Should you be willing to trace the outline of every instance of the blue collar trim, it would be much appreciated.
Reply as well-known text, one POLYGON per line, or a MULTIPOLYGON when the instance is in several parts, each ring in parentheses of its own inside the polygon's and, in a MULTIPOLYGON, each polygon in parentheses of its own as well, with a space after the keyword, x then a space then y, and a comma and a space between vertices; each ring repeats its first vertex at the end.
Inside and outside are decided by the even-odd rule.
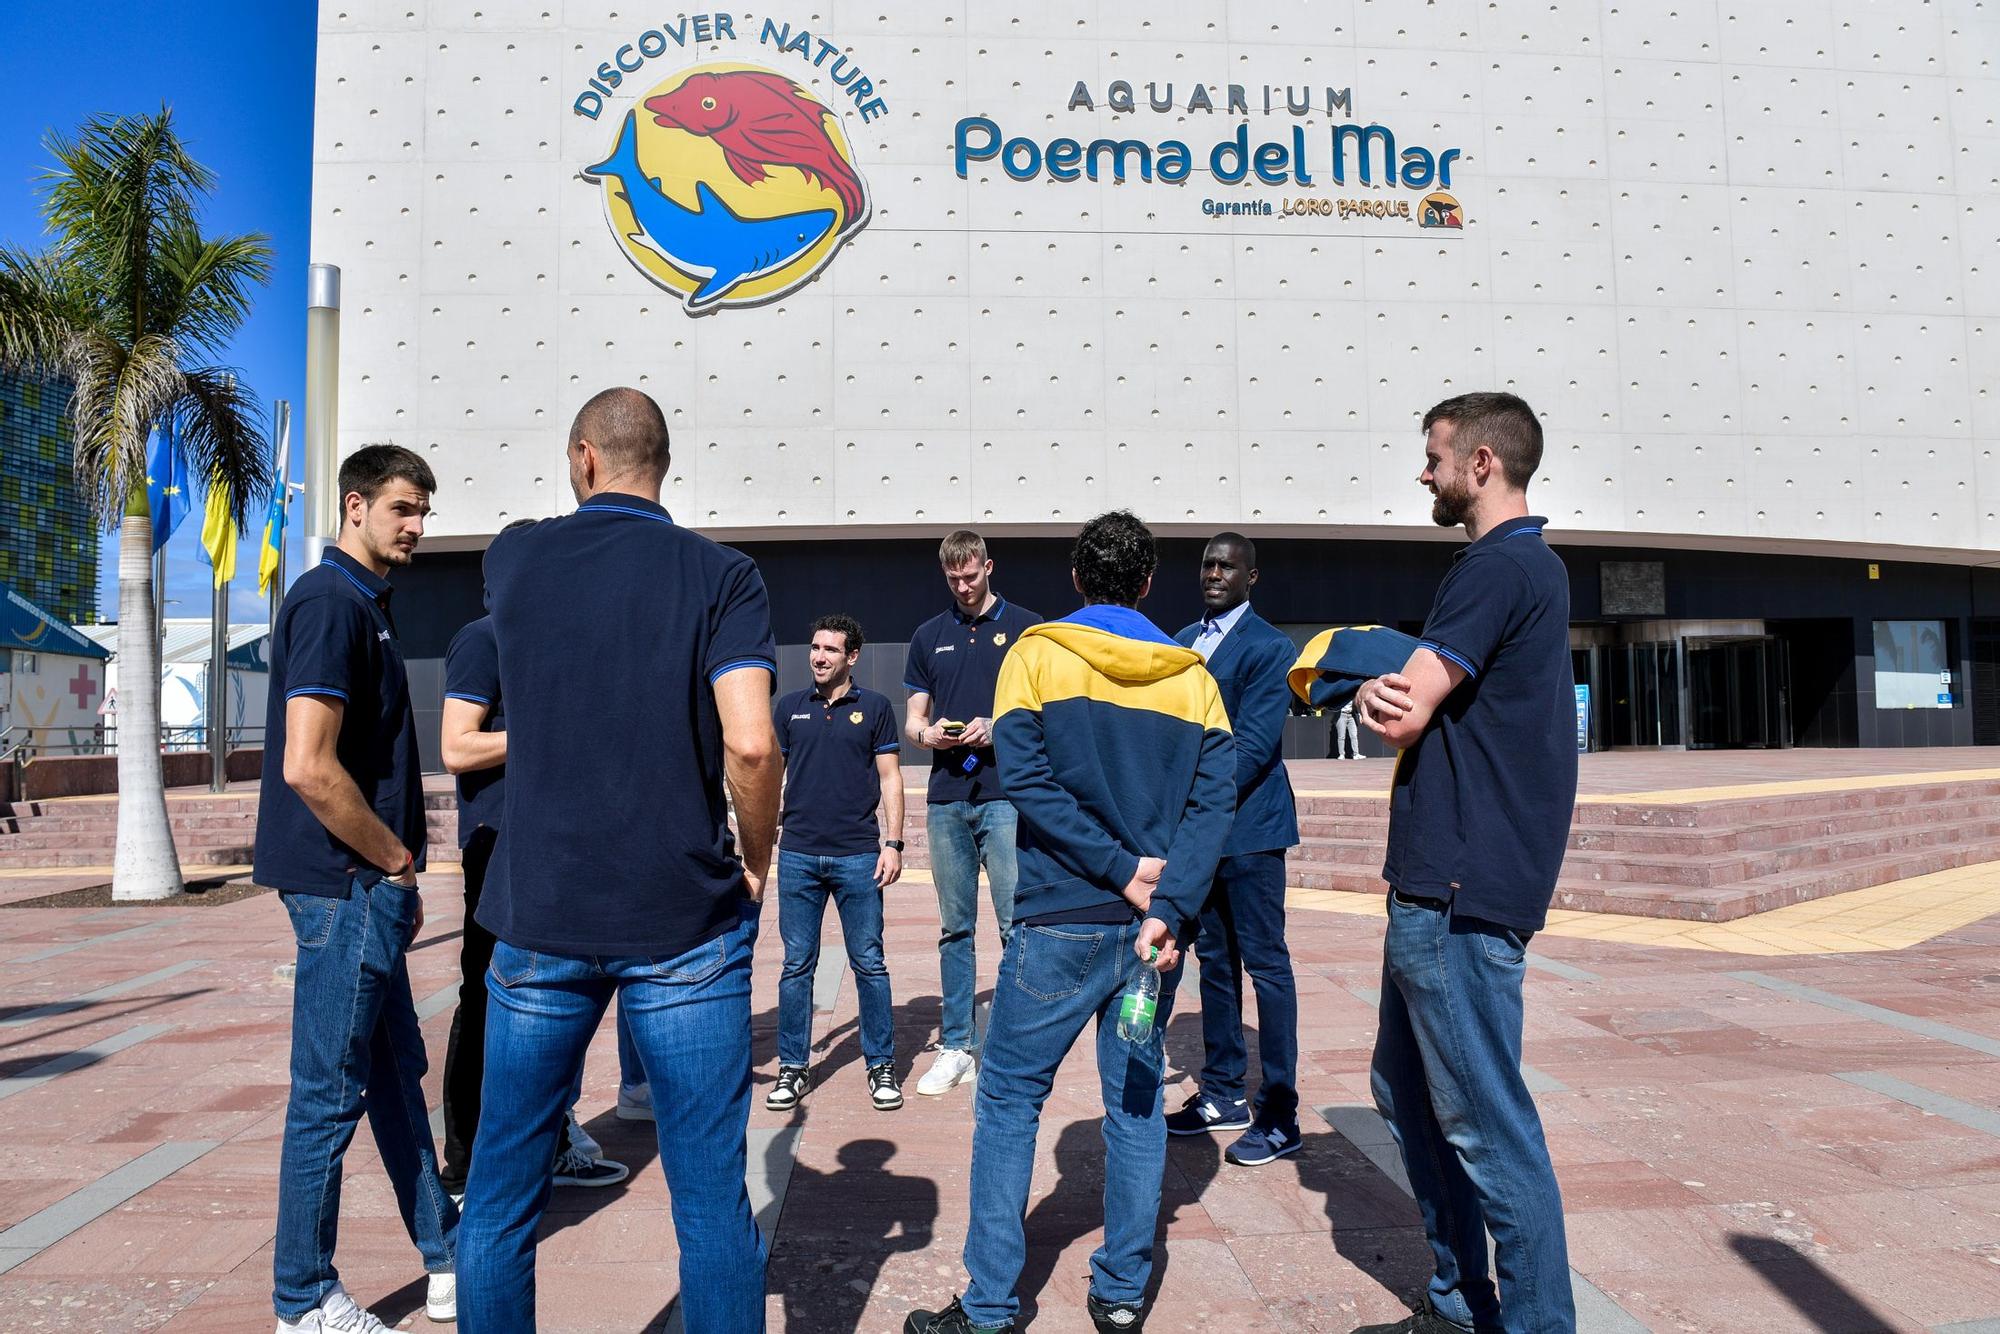
POLYGON ((1181 646, 1136 609, 1109 604, 1091 604, 1060 619, 1064 622, 1078 624, 1129 639, 1175 647, 1181 646))

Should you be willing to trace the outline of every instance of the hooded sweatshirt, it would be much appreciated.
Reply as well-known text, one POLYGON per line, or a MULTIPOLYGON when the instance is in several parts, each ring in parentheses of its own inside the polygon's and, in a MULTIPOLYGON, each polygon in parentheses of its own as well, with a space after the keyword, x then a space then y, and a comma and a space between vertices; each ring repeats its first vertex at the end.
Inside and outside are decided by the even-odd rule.
POLYGON ((993 730, 1001 787, 1018 812, 1016 922, 1052 914, 1116 910, 1142 855, 1167 861, 1146 913, 1176 933, 1205 901, 1235 812, 1234 738, 1215 682, 1198 653, 1176 644, 1135 609, 1097 604, 1026 630, 1001 666, 993 730))

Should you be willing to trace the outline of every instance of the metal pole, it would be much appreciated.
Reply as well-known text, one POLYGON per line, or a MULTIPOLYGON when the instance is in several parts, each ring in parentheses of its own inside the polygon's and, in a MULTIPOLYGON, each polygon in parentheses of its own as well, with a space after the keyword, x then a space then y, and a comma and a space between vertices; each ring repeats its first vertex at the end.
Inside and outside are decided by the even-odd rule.
POLYGON ((227 654, 229 643, 228 583, 212 577, 214 586, 212 604, 211 651, 207 697, 207 726, 212 767, 210 788, 213 793, 222 791, 226 783, 228 701, 227 654))
MULTIPOLYGON (((274 406, 276 454, 274 493, 281 518, 289 518, 289 469, 291 406, 288 400, 277 400, 274 406)), ((268 603, 270 631, 274 634, 285 588, 285 537, 290 523, 286 522, 280 529, 277 547, 277 560, 271 583, 268 603)))
POLYGON ((153 556, 153 576, 155 603, 155 617, 154 636, 160 648, 161 661, 164 662, 164 628, 166 597, 166 569, 165 546, 163 543, 153 556))
POLYGON ((340 498, 337 494, 337 465, 340 269, 333 264, 310 265, 307 340, 307 381, 305 410, 306 558, 309 565, 318 565, 325 548, 337 538, 340 498))

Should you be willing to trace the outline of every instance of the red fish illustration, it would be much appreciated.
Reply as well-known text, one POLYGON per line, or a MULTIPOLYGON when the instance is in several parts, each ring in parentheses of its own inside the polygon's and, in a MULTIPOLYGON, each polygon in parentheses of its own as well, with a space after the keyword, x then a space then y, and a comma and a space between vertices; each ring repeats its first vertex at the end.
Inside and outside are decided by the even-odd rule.
POLYGON ((675 91, 648 99, 644 105, 659 125, 710 138, 720 147, 734 176, 752 186, 767 178, 766 166, 792 166, 839 197, 847 222, 860 216, 865 201, 860 179, 834 145, 822 121, 826 110, 781 75, 757 71, 691 74, 675 91))

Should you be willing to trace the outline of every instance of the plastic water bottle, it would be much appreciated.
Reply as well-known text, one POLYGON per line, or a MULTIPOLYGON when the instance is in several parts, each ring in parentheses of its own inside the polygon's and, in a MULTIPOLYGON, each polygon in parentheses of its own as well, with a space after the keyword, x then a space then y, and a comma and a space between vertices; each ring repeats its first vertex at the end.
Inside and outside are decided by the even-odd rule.
POLYGON ((1118 1012, 1118 1033, 1121 1040, 1140 1045, 1149 1041, 1153 1031, 1161 987, 1159 973, 1156 966, 1159 950, 1152 946, 1147 962, 1121 997, 1118 1012))

